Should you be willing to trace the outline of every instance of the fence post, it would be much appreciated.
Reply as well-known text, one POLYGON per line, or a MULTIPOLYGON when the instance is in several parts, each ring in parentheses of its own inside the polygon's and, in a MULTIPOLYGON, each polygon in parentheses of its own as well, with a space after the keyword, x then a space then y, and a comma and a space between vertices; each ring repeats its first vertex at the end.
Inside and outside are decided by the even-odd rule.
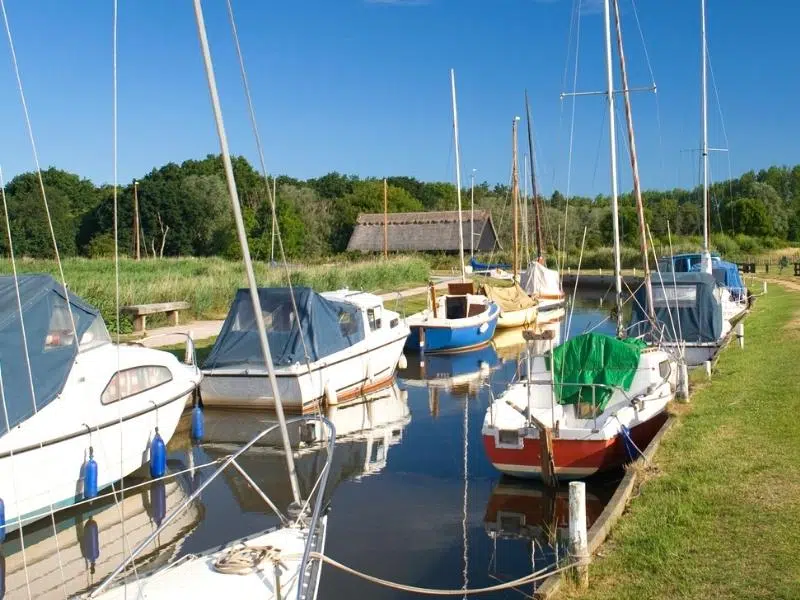
POLYGON ((569 553, 576 562, 575 574, 579 588, 587 588, 589 582, 588 565, 589 561, 586 516, 585 482, 574 481, 569 483, 569 553))

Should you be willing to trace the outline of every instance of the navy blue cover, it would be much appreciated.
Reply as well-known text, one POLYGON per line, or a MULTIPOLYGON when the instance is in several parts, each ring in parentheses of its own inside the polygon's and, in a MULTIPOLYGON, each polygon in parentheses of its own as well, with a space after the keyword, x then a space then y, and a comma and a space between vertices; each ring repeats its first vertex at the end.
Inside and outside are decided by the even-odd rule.
MULTIPOLYGON (((284 366, 306 361, 313 362, 346 348, 364 339, 364 327, 362 314, 354 305, 326 299, 307 287, 293 287, 297 310, 297 315, 293 307, 289 288, 259 288, 258 292, 265 323, 267 338, 275 366, 284 366)), ((264 367, 264 362, 256 328, 251 296, 248 289, 238 289, 225 322, 211 352, 203 365, 204 369, 257 366, 264 367)))
MULTIPOLYGON (((0 276, 0 369, 2 373, 2 397, 7 413, 0 409, 0 436, 21 423, 55 399, 63 388, 78 352, 78 345, 75 341, 63 286, 48 275, 20 275, 18 281, 22 312, 21 321, 14 276, 0 276), (34 394, 32 398, 21 325, 24 324, 33 382, 34 394)), ((99 315, 98 311, 70 292, 69 301, 79 340, 99 315)))
MULTIPOLYGON (((679 338, 686 342, 704 343, 717 341, 721 337, 723 327, 722 306, 715 293, 718 283, 711 274, 697 272, 663 273, 663 279, 659 279, 658 273, 653 273, 652 277, 656 319, 665 336, 665 341, 675 341, 679 338)), ((638 335, 648 332, 650 328, 645 310, 647 300, 645 287, 641 286, 637 291, 636 298, 632 311, 633 334, 638 335)))

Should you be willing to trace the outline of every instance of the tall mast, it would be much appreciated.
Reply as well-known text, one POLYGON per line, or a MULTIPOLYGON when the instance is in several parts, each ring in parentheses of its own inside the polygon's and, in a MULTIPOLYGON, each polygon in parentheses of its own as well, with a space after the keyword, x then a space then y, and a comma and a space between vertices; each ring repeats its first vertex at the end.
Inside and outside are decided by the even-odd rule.
POLYGON ((299 487, 283 409, 271 354, 265 331, 263 315, 241 211, 236 183, 234 177, 213 67, 202 10, 201 0, 194 0, 194 7, 199 37, 220 146, 237 233, 241 246, 261 349, 273 391, 276 411, 279 423, 294 501, 301 506, 299 487))
POLYGON ((534 162, 534 150, 532 138, 532 124, 527 90, 525 90, 526 117, 527 125, 528 146, 529 150, 528 155, 530 174, 535 220, 535 239, 536 243, 537 259, 543 257, 543 241, 539 198, 535 173, 534 162))
POLYGON ((471 175, 471 200, 470 223, 470 247, 471 259, 474 255, 474 189, 475 175, 476 169, 473 168, 471 175))
POLYGON ((458 118, 454 69, 450 70, 452 98, 453 121, 455 153, 456 179, 458 218, 459 248, 459 252, 462 282, 466 282, 466 274, 464 260, 464 245, 463 234, 462 211, 461 188, 460 156, 458 126, 458 118))
POLYGON ((708 163, 707 101, 707 54, 705 0, 701 0, 701 27, 702 63, 701 67, 702 91, 702 158, 703 164, 702 168, 703 174, 703 251, 701 263, 701 267, 704 272, 711 273, 710 245, 709 240, 709 214, 708 163))
POLYGON ((522 245, 523 255, 526 265, 530 259, 529 217, 528 208, 529 195, 528 182, 528 163, 527 154, 523 154, 523 176, 524 188, 522 196, 521 209, 522 232, 523 236, 522 245))
POLYGON ((617 337, 621 337, 623 333, 622 294, 621 267, 619 240, 619 219, 617 173, 616 141, 613 78, 610 14, 610 0, 604 0, 605 53, 606 57, 607 83, 607 91, 609 115, 610 170, 611 182, 611 200, 613 232, 614 271, 616 298, 617 337))
POLYGON ((514 117, 512 124, 512 191, 513 213, 513 225, 514 229, 513 234, 513 280, 516 281, 519 270, 519 252, 518 248, 519 242, 518 238, 519 220, 519 182, 518 171, 517 148, 517 125, 520 117, 514 117))
POLYGON ((653 303, 652 283, 650 277, 645 217, 642 198, 634 131, 629 89, 623 45, 621 25, 618 0, 614 0, 614 10, 617 40, 618 55, 620 64, 628 140, 628 145, 632 170, 633 188, 636 204, 638 220, 640 241, 640 249, 642 256, 642 262, 648 314, 654 322, 655 314, 653 303))

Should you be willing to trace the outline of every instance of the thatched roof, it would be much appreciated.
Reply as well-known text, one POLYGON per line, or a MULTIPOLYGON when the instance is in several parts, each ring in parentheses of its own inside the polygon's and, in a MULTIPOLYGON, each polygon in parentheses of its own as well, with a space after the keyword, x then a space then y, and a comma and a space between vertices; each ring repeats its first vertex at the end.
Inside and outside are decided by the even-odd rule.
MULTIPOLYGON (((393 252, 412 251, 434 251, 457 252, 459 248, 458 226, 459 218, 459 211, 436 211, 427 212, 389 213, 386 218, 388 233, 388 249, 393 252)), ((384 213, 363 213, 359 216, 348 245, 348 250, 367 252, 382 252, 384 244, 384 213)), ((485 210, 476 210, 474 214, 474 247, 476 251, 490 252, 499 247, 496 231, 492 222, 490 212, 485 210)), ((464 248, 467 253, 470 249, 470 211, 462 211, 462 221, 464 248)))

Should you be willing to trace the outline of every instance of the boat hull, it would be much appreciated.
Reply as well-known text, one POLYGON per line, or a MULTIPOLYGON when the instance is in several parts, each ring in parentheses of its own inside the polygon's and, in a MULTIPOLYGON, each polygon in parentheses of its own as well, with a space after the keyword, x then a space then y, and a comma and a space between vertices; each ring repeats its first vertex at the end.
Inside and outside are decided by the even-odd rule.
POLYGON ((463 320, 466 324, 458 323, 463 319, 442 320, 446 324, 410 324, 410 334, 406 341, 405 347, 409 350, 421 350, 427 353, 442 353, 463 351, 480 347, 488 343, 493 336, 497 326, 499 309, 496 304, 491 304, 489 309, 479 318, 471 317, 463 320))
POLYGON ((497 320, 497 329, 507 329, 521 327, 528 327, 534 325, 537 321, 538 310, 536 305, 522 309, 513 311, 502 311, 497 320))
MULTIPOLYGON (((565 439, 553 438, 553 456, 556 474, 559 479, 578 479, 588 477, 599 472, 620 468, 630 461, 622 435, 619 434, 607 439, 565 439)), ((519 449, 497 448, 494 435, 483 434, 484 446, 487 454, 494 467, 503 473, 515 477, 540 479, 542 475, 542 462, 540 442, 537 429, 532 429, 531 434, 523 437, 523 447, 519 449)), ((655 436, 666 420, 668 415, 663 411, 648 420, 638 424, 630 430, 631 438, 639 449, 643 450, 655 436)))
MULTIPOLYGON (((296 413, 311 412, 335 394, 336 401, 340 404, 360 399, 363 395, 382 388, 392 382, 408 331, 398 327, 398 334, 391 340, 375 347, 366 347, 360 352, 353 352, 352 348, 307 365, 294 365, 288 368, 276 369, 275 374, 282 403, 286 411, 296 413)), ((274 392, 266 371, 253 372, 243 371, 236 372, 206 371, 201 386, 201 395, 204 406, 235 408, 275 408, 274 392)))
MULTIPOLYGON (((192 388, 164 401, 147 406, 136 413, 121 413, 122 421, 116 420, 93 424, 91 434, 84 425, 73 432, 48 441, 10 449, 0 455, 0 479, 6 511, 6 531, 18 529, 20 517, 26 523, 70 506, 83 499, 84 481, 84 468, 91 446, 98 466, 97 487, 99 492, 149 463, 151 443, 156 429, 167 444, 175 432, 182 412, 194 393, 192 388)), ((45 409, 56 408, 58 400, 45 409)))

